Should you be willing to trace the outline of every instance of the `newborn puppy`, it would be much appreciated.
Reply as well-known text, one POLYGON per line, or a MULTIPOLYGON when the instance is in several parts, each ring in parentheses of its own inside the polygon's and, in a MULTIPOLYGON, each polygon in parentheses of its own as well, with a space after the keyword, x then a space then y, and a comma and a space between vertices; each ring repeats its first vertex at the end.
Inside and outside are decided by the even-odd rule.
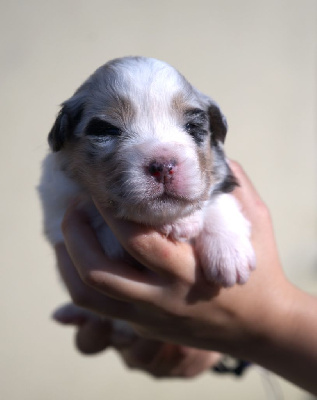
POLYGON ((230 194, 236 183, 223 152, 223 144, 227 130, 226 120, 215 102, 195 89, 180 73, 166 63, 153 59, 138 57, 128 57, 111 61, 101 67, 83 83, 71 98, 64 103, 48 138, 52 152, 45 158, 42 179, 39 188, 44 210, 45 233, 53 245, 63 240, 60 226, 69 201, 79 195, 84 195, 97 235, 107 255, 112 258, 123 257, 123 250, 94 207, 90 197, 95 198, 104 207, 111 208, 115 216, 151 226, 173 240, 191 240, 195 247, 206 278, 210 281, 226 287, 246 282, 255 264, 254 254, 249 240, 250 229, 248 221, 243 217, 235 200, 230 194))

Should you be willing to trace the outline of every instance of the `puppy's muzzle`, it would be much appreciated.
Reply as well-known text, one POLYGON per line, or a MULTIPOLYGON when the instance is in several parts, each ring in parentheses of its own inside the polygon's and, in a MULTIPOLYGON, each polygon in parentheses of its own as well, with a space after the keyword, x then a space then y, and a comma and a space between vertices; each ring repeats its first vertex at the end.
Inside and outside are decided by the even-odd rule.
POLYGON ((157 161, 155 160, 150 163, 148 167, 148 173, 159 183, 161 183, 166 184, 171 182, 172 181, 177 168, 177 163, 175 160, 165 161, 157 161))

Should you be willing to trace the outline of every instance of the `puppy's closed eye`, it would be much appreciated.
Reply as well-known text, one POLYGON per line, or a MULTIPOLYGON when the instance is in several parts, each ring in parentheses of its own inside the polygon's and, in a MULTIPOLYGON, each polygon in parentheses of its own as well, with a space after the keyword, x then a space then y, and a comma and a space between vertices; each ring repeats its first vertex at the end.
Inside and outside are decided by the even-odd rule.
POLYGON ((190 122, 185 125, 185 127, 186 131, 191 135, 197 144, 199 144, 203 142, 205 138, 208 134, 208 131, 204 129, 200 125, 193 122, 190 122))
POLYGON ((98 118, 93 118, 89 123, 85 130, 85 134, 89 136, 103 137, 112 136, 118 136, 122 133, 121 129, 106 121, 98 118))
POLYGON ((197 144, 201 144, 208 135, 208 118, 206 114, 203 110, 196 109, 186 111, 185 116, 188 122, 185 125, 185 129, 194 139, 197 144))

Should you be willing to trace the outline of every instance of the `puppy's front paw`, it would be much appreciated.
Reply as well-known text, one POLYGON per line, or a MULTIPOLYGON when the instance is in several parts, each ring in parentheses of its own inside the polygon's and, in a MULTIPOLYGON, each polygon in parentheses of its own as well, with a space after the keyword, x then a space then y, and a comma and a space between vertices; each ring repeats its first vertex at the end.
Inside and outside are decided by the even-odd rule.
POLYGON ((249 239, 245 237, 238 236, 234 234, 234 235, 225 238, 216 236, 218 235, 200 237, 196 244, 196 247, 206 278, 210 281, 225 287, 230 287, 237 283, 239 284, 243 284, 248 280, 250 273, 255 267, 255 255, 249 239))

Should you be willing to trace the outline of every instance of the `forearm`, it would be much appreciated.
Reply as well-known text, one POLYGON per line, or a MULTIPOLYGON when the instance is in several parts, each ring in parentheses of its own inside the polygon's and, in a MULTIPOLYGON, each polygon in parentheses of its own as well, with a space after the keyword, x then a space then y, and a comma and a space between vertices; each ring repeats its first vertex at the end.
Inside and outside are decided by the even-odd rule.
POLYGON ((247 349, 248 358, 254 362, 274 372, 297 385, 317 395, 317 299, 299 290, 288 283, 287 291, 282 292, 284 297, 279 304, 272 304, 271 316, 258 325, 258 329, 247 349))

